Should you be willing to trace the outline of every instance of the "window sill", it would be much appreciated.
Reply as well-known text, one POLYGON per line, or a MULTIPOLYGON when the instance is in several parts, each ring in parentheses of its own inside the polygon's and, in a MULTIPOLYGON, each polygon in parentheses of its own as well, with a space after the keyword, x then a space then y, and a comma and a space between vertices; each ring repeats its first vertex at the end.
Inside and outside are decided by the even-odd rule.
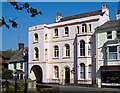
POLYGON ((63 35, 63 37, 69 37, 69 35, 63 35))
POLYGON ((39 43, 38 40, 37 42, 33 42, 33 44, 38 43, 39 43))
POLYGON ((58 78, 54 78, 51 80, 61 80, 58 78))
POLYGON ((76 58, 94 58, 91 56, 79 56, 76 58))
POLYGON ((51 59, 59 59, 59 57, 54 57, 51 59))
POLYGON ((59 38, 59 36, 53 36, 53 40, 55 38, 59 38))
POLYGON ((64 56, 63 59, 68 58, 70 58, 70 56, 64 56))
POLYGON ((38 61, 39 59, 40 58, 36 59, 33 59, 33 61, 38 61))

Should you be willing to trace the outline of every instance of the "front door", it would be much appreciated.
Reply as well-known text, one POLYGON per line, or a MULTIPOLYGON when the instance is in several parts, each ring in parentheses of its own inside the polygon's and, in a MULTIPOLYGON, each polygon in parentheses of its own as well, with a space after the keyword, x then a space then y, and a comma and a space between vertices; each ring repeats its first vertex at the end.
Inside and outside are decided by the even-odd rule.
POLYGON ((65 83, 70 83, 70 70, 67 66, 65 69, 65 83))

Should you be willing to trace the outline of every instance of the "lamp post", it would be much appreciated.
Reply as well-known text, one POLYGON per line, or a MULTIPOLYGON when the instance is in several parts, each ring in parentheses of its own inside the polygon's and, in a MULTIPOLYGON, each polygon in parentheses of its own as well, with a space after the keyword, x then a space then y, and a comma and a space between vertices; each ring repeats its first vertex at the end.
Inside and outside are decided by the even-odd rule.
POLYGON ((14 75, 15 73, 15 93, 17 93, 17 72, 15 71, 14 75))

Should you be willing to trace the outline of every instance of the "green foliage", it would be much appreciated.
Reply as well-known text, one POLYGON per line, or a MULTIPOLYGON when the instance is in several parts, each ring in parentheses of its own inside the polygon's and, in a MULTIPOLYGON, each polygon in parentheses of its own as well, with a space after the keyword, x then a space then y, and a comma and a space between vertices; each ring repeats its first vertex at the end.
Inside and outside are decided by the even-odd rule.
POLYGON ((12 79, 13 75, 13 71, 8 69, 4 69, 2 72, 2 78, 5 79, 12 79))
MULTIPOLYGON (((25 88, 25 84, 23 83, 17 83, 17 93, 24 93, 25 88)), ((9 86, 8 93, 14 93, 15 89, 15 83, 10 83, 9 86)), ((6 93, 6 89, 5 88, 2 92, 2 93, 6 93)))
MULTIPOLYGON (((32 18, 39 14, 42 15, 42 12, 37 10, 38 9, 36 9, 32 7, 29 7, 31 6, 27 3, 20 4, 17 2, 12 2, 12 0, 6 0, 17 10, 21 10, 26 9, 28 14, 29 13, 30 13, 32 18)), ((0 18, 1 23, 0 21, 0 27, 3 25, 5 25, 9 30, 10 26, 6 23, 7 21, 6 22, 3 16, 1 20, 0 18)), ((14 21, 17 17, 16 18, 12 20, 10 19, 9 18, 8 23, 11 23, 11 25, 13 28, 17 28, 17 26, 18 24, 14 21)))
POLYGON ((15 50, 9 49, 5 51, 7 52, 11 52, 15 53, 19 50, 15 50))

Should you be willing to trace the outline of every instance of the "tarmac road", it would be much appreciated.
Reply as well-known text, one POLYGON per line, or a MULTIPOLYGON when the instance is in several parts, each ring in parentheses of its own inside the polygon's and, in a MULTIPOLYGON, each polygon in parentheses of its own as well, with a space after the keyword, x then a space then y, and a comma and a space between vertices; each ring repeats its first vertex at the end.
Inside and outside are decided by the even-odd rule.
POLYGON ((72 86, 59 86, 59 93, 120 93, 120 88, 92 88, 88 87, 90 88, 86 87, 72 86))

